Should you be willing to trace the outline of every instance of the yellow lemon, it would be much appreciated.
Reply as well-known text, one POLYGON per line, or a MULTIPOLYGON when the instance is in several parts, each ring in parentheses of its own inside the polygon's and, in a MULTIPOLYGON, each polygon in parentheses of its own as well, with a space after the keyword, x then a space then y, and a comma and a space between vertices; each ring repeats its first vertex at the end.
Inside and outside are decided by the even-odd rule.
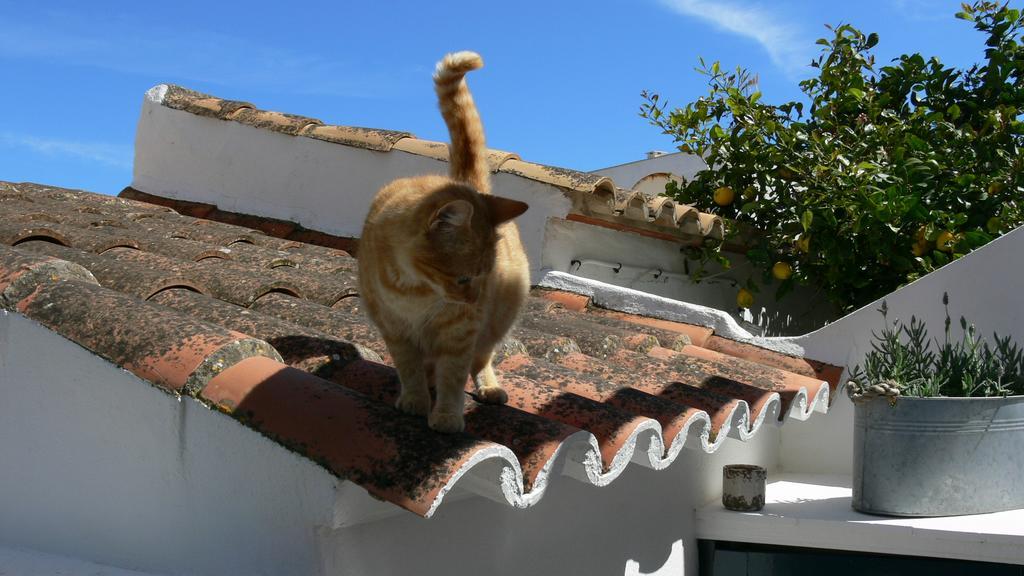
POLYGON ((776 169, 776 175, 780 178, 786 180, 791 180, 795 178, 796 174, 790 169, 787 167, 783 166, 776 169))
POLYGON ((754 301, 754 296, 748 289, 742 288, 738 291, 736 299, 737 305, 741 308, 749 308, 753 305, 754 301))
POLYGON ((798 251, 805 254, 809 253, 810 249, 810 236, 803 236, 795 242, 795 246, 798 251))
POLYGON ((988 219, 986 223, 986 228, 988 232, 993 233, 998 233, 1002 228, 1002 221, 999 217, 995 217, 995 216, 988 219))
POLYGON ((915 256, 920 257, 927 253, 929 249, 929 243, 925 240, 918 240, 912 247, 912 251, 915 256))
POLYGON ((954 234, 948 230, 940 233, 936 239, 936 249, 940 251, 949 253, 953 251, 957 240, 954 234))
POLYGON ((779 280, 787 280, 792 274, 793 270, 791 265, 786 262, 779 261, 774 264, 772 268, 773 277, 779 280))
POLYGON ((715 190, 713 199, 716 204, 723 207, 732 204, 735 196, 733 189, 728 186, 722 186, 715 190))
POLYGON ((995 195, 1001 193, 1005 189, 1005 185, 1001 182, 993 182, 989 184, 987 190, 989 195, 995 195))

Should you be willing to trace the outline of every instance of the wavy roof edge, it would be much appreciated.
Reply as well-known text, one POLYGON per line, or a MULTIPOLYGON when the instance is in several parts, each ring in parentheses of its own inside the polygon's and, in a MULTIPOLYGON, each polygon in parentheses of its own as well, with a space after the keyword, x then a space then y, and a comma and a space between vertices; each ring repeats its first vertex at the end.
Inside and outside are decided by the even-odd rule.
POLYGON ((843 369, 727 340, 708 328, 656 319, 661 309, 644 306, 624 317, 600 306, 613 303, 597 286, 562 285, 585 292, 547 291, 532 295, 523 311, 521 331, 498 367, 509 384, 510 403, 498 408, 467 399, 467 435, 423 435, 423 421, 393 412, 398 377, 376 351, 384 346, 348 298, 335 299, 356 283, 353 257, 339 251, 280 239, 254 230, 179 214, 168 208, 132 200, 34 184, 0 183, 0 309, 14 310, 165 391, 195 399, 387 501, 429 518, 458 480, 468 473, 475 492, 515 507, 529 507, 541 500, 552 477, 562 474, 599 487, 613 482, 631 463, 657 470, 674 462, 685 447, 712 454, 730 437, 748 441, 768 423, 781 424, 827 412, 843 369), (110 245, 123 237, 136 246, 110 245), (405 450, 393 461, 379 456, 405 450))
MULTIPOLYGON (((586 217, 596 217, 595 225, 606 219, 631 221, 655 228, 667 228, 685 235, 723 240, 724 226, 720 216, 702 212, 692 206, 680 204, 668 197, 621 188, 607 176, 525 161, 515 152, 487 149, 487 161, 492 172, 510 174, 588 196, 575 207, 586 217)), ((172 84, 160 84, 147 91, 147 98, 163 106, 201 116, 239 123, 296 137, 303 137, 380 152, 400 151, 447 162, 449 155, 447 143, 421 139, 409 132, 352 126, 330 125, 316 118, 260 109, 250 102, 224 99, 172 84)))

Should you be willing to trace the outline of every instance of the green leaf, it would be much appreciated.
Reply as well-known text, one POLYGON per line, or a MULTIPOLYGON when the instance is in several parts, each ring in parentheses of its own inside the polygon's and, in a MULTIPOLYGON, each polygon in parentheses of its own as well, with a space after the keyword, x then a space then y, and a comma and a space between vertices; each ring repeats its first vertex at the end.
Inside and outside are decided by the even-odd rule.
POLYGON ((926 141, 919 137, 913 134, 907 134, 907 142, 913 150, 918 151, 923 151, 927 149, 928 145, 926 141))
POLYGON ((809 232, 813 219, 813 211, 807 210, 802 214, 800 222, 804 232, 809 232))
POLYGON ((739 211, 744 214, 750 214, 756 211, 761 206, 760 202, 755 200, 753 201, 744 202, 739 211))
MULTIPOLYGON (((1024 185, 1020 177, 1020 148, 1024 130, 1024 110, 1019 83, 1023 21, 1005 3, 968 0, 960 16, 976 22, 982 53, 976 65, 952 67, 927 54, 908 52, 877 68, 870 50, 879 45, 879 35, 862 33, 851 25, 836 25, 828 37, 819 41, 811 77, 798 83, 802 100, 776 103, 757 90, 755 73, 739 68, 733 71, 707 60, 701 66, 707 89, 704 95, 674 110, 649 92, 640 110, 679 147, 701 155, 710 167, 669 191, 681 203, 697 203, 730 218, 727 233, 731 240, 755 243, 747 258, 755 268, 749 276, 763 288, 772 264, 781 258, 797 265, 800 280, 820 288, 839 309, 848 310, 880 297, 1005 231, 1024 224, 1024 185), (736 202, 725 208, 707 204, 710 193, 725 182, 736 190, 736 202), (936 235, 947 230, 960 238, 953 254, 933 250, 936 235), (989 192, 992 182, 1002 182, 1006 191, 989 192), (924 229, 927 250, 917 236, 924 229), (986 224, 997 217, 999 226, 986 224)), ((712 246, 696 246, 692 259, 713 265, 723 256, 712 246)))

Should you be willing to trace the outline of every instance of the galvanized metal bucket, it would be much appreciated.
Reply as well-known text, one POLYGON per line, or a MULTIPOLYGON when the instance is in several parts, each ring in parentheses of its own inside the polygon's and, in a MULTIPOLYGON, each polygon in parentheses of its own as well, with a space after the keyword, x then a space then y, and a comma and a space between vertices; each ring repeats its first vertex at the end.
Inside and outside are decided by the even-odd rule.
POLYGON ((881 397, 855 406, 853 486, 852 506, 860 512, 898 516, 942 516, 972 514, 1024 508, 1024 395, 1002 398, 899 398, 894 407, 881 397))

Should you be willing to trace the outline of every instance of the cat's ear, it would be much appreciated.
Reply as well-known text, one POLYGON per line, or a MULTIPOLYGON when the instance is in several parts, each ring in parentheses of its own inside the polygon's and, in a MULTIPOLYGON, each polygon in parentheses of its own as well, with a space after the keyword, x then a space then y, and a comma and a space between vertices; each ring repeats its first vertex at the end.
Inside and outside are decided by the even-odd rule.
POLYGON ((438 227, 445 226, 456 228, 468 225, 472 217, 474 210, 473 206, 470 202, 463 200, 454 200, 442 206, 436 210, 432 217, 429 225, 430 229, 434 229, 438 227))
POLYGON ((488 205, 492 224, 497 225, 513 219, 527 211, 529 205, 519 201, 491 195, 482 195, 482 197, 488 205))

